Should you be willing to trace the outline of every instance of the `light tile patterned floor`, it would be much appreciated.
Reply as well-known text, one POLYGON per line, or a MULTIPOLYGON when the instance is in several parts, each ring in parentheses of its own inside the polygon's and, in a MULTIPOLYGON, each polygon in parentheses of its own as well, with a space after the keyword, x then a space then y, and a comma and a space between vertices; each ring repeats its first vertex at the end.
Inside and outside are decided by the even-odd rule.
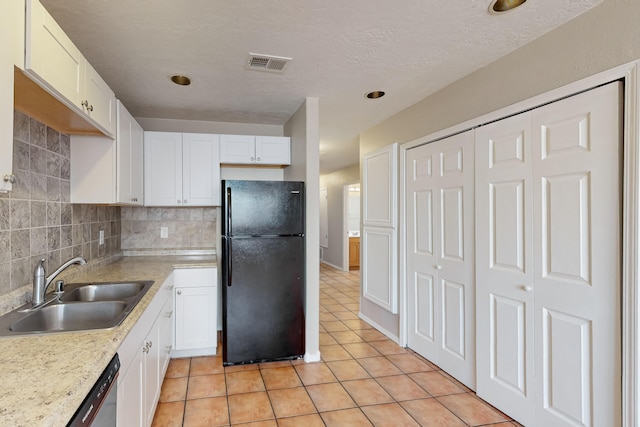
POLYGON ((359 302, 359 272, 343 272, 322 264, 320 271, 320 348, 323 362, 308 364, 298 361, 223 367, 221 356, 172 359, 164 381, 153 425, 157 427, 187 426, 304 427, 327 426, 436 426, 440 427, 491 426, 513 427, 520 425, 477 397, 471 391, 431 363, 410 350, 402 348, 357 317, 359 302))

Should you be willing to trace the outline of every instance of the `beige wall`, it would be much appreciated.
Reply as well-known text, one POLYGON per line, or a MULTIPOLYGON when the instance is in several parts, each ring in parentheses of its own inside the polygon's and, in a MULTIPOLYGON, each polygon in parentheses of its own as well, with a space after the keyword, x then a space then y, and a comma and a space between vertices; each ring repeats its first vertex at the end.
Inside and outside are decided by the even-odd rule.
POLYGON ((323 250, 322 260, 334 266, 347 270, 349 265, 344 265, 344 237, 343 230, 345 229, 344 218, 344 185, 360 183, 360 172, 358 164, 324 175, 320 177, 320 188, 327 188, 328 226, 328 247, 323 250))
POLYGON ((283 125, 273 125, 221 122, 171 119, 149 118, 137 117, 136 119, 145 131, 181 132, 194 133, 234 134, 245 135, 276 136, 283 136, 283 125))
MULTIPOLYGON (((640 58, 640 0, 605 0, 602 4, 549 33, 426 98, 360 135, 360 156, 395 142, 407 142, 480 116, 617 66, 640 58)), ((391 314, 363 299, 361 310, 368 317, 393 334, 399 334, 399 316, 391 314)))

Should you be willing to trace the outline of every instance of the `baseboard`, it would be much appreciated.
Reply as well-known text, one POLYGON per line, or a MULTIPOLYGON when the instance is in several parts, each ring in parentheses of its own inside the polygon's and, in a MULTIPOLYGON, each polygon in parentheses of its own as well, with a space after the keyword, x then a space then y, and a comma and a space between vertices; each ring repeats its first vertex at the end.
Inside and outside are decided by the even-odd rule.
POLYGON ((212 347, 208 348, 195 349, 183 350, 171 350, 171 358, 195 357, 202 356, 215 356, 217 352, 217 347, 212 347))
POLYGON ((399 345, 400 345, 400 341, 399 337, 395 335, 365 315, 361 312, 359 312, 358 317, 368 323, 380 332, 399 345))
POLYGON ((320 352, 312 353, 314 354, 305 353, 304 357, 304 361, 307 363, 319 362, 321 359, 320 352))
POLYGON ((325 264, 336 269, 337 269, 341 271, 347 271, 349 270, 344 270, 343 267, 335 265, 324 260, 321 260, 321 263, 325 264))

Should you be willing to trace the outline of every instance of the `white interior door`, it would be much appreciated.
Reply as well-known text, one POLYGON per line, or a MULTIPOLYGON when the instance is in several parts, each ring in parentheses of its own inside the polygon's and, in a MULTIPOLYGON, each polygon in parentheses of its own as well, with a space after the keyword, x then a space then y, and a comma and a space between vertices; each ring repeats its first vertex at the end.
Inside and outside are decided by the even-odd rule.
POLYGON ((612 426, 621 424, 621 331, 620 327, 621 209, 621 188, 622 128, 621 83, 613 83, 532 111, 534 174, 534 221, 533 225, 535 318, 536 425, 557 425, 612 426))
POLYGON ((533 258, 531 237, 532 229, 532 185, 531 120, 530 113, 524 113, 476 129, 476 225, 477 359, 477 394, 499 408, 508 409, 510 415, 526 425, 533 425, 534 390, 533 381, 533 258))
POLYGON ((409 150, 407 156, 407 251, 408 346, 441 367, 469 387, 475 388, 475 323, 473 193, 473 132, 469 131, 446 139, 409 150))
POLYGON ((612 426, 621 424, 621 331, 620 327, 621 185, 621 84, 613 83, 477 129, 476 134, 477 157, 476 208, 477 231, 478 395, 526 425, 563 426, 612 426))

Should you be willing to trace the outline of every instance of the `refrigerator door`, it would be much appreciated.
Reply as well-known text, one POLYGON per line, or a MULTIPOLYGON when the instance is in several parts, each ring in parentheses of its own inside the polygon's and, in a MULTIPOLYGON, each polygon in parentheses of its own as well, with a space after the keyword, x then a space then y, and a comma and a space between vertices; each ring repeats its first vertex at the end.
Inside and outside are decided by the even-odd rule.
POLYGON ((304 235, 304 182, 276 181, 232 181, 226 180, 222 182, 223 191, 222 210, 224 218, 222 225, 222 234, 228 236, 295 235, 304 235))
POLYGON ((222 266, 223 282, 223 361, 225 365, 293 358, 304 355, 304 313, 303 309, 304 259, 304 237, 261 237, 259 238, 223 238, 223 257, 225 261, 222 266))

